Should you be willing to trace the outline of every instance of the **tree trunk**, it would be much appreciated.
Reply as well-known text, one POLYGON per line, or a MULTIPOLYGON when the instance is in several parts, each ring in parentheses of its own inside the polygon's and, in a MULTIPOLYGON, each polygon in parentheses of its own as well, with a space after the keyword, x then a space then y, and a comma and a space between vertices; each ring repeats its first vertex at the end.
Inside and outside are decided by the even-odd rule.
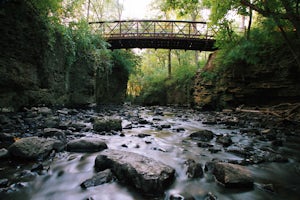
POLYGON ((90 5, 90 0, 88 0, 88 4, 87 13, 87 23, 89 21, 89 17, 90 5))
POLYGON ((198 69, 199 65, 198 67, 199 58, 199 52, 197 51, 195 51, 195 64, 198 69))
POLYGON ((287 44, 287 45, 291 52, 299 68, 300 68, 300 59, 298 54, 297 51, 294 50, 293 46, 285 32, 283 28, 278 21, 278 20, 275 19, 275 21, 280 30, 283 37, 286 40, 287 44))
POLYGON ((247 29, 247 40, 251 39, 250 38, 250 34, 252 22, 253 11, 251 7, 249 7, 249 21, 247 29))
POLYGON ((172 74, 171 70, 172 66, 171 68, 171 49, 169 49, 168 58, 168 76, 170 79, 172 74))
POLYGON ((296 30, 296 35, 299 40, 300 38, 300 16, 298 14, 299 10, 298 9, 299 3, 298 1, 295 9, 294 11, 292 4, 291 6, 291 1, 287 0, 281 0, 283 7, 284 5, 285 10, 288 15, 288 19, 292 24, 296 30))

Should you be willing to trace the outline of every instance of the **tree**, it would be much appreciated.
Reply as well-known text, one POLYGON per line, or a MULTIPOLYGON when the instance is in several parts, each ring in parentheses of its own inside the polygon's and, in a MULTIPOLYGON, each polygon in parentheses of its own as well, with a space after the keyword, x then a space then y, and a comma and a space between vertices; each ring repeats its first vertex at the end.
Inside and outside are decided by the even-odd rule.
MULTIPOLYGON (((174 10, 180 18, 181 17, 188 17, 188 19, 192 21, 196 21, 200 18, 201 19, 202 18, 200 14, 203 7, 200 1, 198 0, 166 0, 163 5, 163 8, 166 10, 174 10)), ((195 51, 195 64, 198 65, 199 58, 199 54, 198 51, 195 51)), ((194 28, 197 29, 196 25, 194 28)))
POLYGON ((252 2, 247 0, 239 0, 242 5, 248 6, 263 16, 269 18, 273 19, 280 31, 296 61, 298 66, 300 67, 300 63, 299 52, 295 49, 297 49, 290 40, 286 33, 285 29, 283 25, 285 20, 286 21, 292 25, 296 33, 296 38, 300 40, 300 18, 299 7, 300 1, 298 0, 280 0, 266 1, 264 0, 252 2))
POLYGON ((280 23, 278 20, 286 20, 291 23, 294 28, 295 29, 297 38, 300 39, 300 11, 299 7, 300 3, 300 0, 274 0, 270 1, 262 0, 257 0, 252 3, 251 1, 247 0, 240 0, 241 5, 247 6, 254 10, 260 14, 265 17, 274 19, 275 22, 280 23))
POLYGON ((247 39, 250 39, 250 32, 252 20, 252 11, 255 11, 259 14, 268 19, 273 20, 276 24, 288 46, 288 47, 292 54, 299 67, 300 67, 300 59, 298 55, 297 48, 293 44, 293 43, 286 33, 286 31, 292 32, 294 30, 297 39, 300 39, 300 17, 299 10, 300 0, 225 0, 221 2, 217 0, 203 0, 205 5, 211 8, 211 18, 212 24, 216 25, 222 29, 227 29, 229 39, 232 36, 233 30, 230 30, 230 21, 228 21, 227 17, 230 12, 234 11, 244 16, 249 15, 249 22, 246 34, 247 39))

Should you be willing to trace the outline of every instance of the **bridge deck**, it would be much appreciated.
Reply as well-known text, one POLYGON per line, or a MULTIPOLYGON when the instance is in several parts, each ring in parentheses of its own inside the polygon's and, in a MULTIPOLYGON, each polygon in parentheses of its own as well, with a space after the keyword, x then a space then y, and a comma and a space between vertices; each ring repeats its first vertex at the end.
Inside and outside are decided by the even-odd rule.
POLYGON ((94 31, 102 35, 107 41, 111 45, 110 49, 133 48, 177 49, 192 50, 211 51, 215 50, 214 45, 215 41, 213 36, 208 29, 206 22, 179 21, 153 20, 129 20, 127 21, 94 22, 89 22, 93 27, 94 31))

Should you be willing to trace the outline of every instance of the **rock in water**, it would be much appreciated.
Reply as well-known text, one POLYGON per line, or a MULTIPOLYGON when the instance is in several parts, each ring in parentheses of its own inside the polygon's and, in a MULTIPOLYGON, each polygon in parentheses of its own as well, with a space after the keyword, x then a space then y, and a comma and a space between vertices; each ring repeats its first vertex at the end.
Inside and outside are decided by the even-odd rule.
POLYGON ((43 159, 47 157, 52 151, 53 150, 60 151, 64 148, 64 144, 61 141, 53 139, 48 138, 48 139, 36 137, 29 137, 27 138, 23 138, 17 141, 11 145, 8 149, 10 156, 11 156, 25 160, 32 160, 43 159))
POLYGON ((206 169, 209 168, 215 176, 216 179, 227 188, 253 188, 253 178, 249 170, 246 168, 242 166, 234 164, 218 162, 208 162, 210 163, 206 163, 206 169))
POLYGON ((98 138, 79 138, 81 139, 77 139, 70 141, 67 145, 67 150, 73 152, 95 152, 107 149, 107 145, 106 144, 102 139, 98 138))
POLYGON ((187 166, 187 170, 186 173, 189 178, 196 178, 203 177, 203 173, 202 164, 200 163, 195 163, 197 162, 191 159, 190 159, 186 161, 185 164, 187 166))
POLYGON ((107 183, 108 183, 114 180, 114 177, 110 169, 106 169, 108 170, 105 170, 96 174, 96 175, 89 179, 83 182, 80 186, 84 189, 91 187, 97 186, 100 185, 107 183))
POLYGON ((162 163, 141 155, 134 153, 116 150, 104 150, 101 154, 96 157, 95 163, 95 167, 100 170, 110 168, 119 180, 124 183, 133 185, 137 189, 142 191, 149 195, 158 195, 164 192, 165 189, 174 181, 174 177, 175 171, 174 169, 162 163))
POLYGON ((212 131, 206 130, 199 130, 195 132, 194 132, 189 136, 190 138, 202 141, 207 142, 213 139, 214 135, 212 131))
POLYGON ((94 131, 98 132, 107 131, 112 131, 110 130, 118 131, 122 130, 122 121, 121 119, 107 118, 101 119, 103 118, 96 118, 94 122, 93 127, 94 131))

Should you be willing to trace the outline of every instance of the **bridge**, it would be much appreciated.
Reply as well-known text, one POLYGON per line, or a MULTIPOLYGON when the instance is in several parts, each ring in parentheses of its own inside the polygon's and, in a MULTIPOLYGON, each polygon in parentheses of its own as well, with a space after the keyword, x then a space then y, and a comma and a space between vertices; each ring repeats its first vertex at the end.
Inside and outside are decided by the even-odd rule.
POLYGON ((211 51, 217 50, 214 46, 215 41, 212 32, 208 28, 207 23, 203 22, 168 20, 124 20, 120 21, 111 21, 89 22, 95 32, 101 34, 104 39, 111 45, 109 49, 119 49, 142 48, 167 49, 179 49, 188 50, 211 51))

